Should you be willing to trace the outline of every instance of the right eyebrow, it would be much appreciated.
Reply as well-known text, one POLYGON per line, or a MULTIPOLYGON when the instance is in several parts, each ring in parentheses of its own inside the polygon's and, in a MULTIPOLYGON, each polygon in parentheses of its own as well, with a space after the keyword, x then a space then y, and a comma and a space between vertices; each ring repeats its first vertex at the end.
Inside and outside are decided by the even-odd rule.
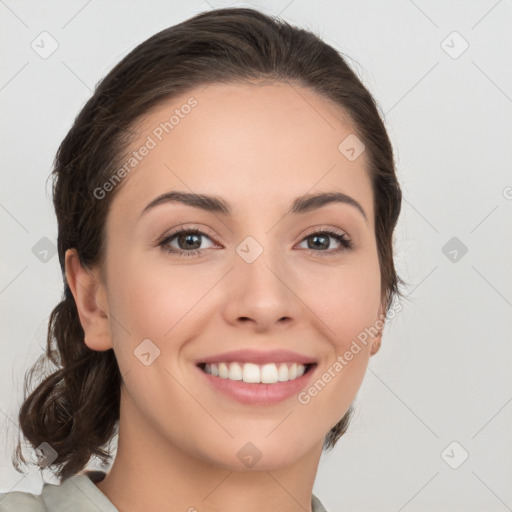
POLYGON ((226 215, 232 215, 232 210, 228 203, 221 198, 202 194, 188 193, 176 191, 172 191, 163 194, 157 197, 148 204, 143 210, 140 215, 140 217, 156 206, 167 203, 178 202, 190 206, 202 209, 209 212, 218 213, 226 215))

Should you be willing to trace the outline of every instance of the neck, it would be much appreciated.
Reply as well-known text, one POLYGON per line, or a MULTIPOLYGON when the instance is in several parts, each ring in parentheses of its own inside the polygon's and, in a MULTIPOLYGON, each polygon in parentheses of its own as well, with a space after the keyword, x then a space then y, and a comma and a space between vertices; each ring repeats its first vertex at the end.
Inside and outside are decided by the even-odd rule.
POLYGON ((111 469, 105 478, 96 485, 120 512, 147 510, 173 512, 211 512, 215 511, 232 512, 243 510, 249 512, 265 510, 269 512, 310 512, 312 491, 322 449, 322 442, 317 443, 312 450, 291 465, 267 470, 243 470, 220 466, 212 461, 186 451, 163 436, 161 432, 151 428, 145 418, 134 410, 134 405, 122 392, 117 453, 111 469))

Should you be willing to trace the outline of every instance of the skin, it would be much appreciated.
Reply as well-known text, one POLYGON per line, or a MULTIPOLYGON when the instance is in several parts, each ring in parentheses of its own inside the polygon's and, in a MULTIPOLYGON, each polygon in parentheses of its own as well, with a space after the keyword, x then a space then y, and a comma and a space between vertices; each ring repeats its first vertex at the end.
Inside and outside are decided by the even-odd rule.
MULTIPOLYGON (((193 95, 199 104, 122 180, 107 217, 107 255, 105 268, 83 269, 73 249, 66 252, 66 275, 76 301, 88 347, 100 351, 113 348, 123 377, 117 457, 107 477, 96 485, 120 511, 153 510, 244 511, 311 511, 311 496, 325 435, 347 411, 361 384, 371 355, 378 350, 381 334, 377 335, 305 406, 294 397, 272 406, 243 405, 223 396, 201 379, 194 367, 196 359, 235 349, 288 349, 313 357, 318 363, 312 383, 337 360, 364 329, 375 324, 383 311, 374 223, 373 197, 367 169, 366 152, 351 162, 337 149, 341 141, 353 131, 338 109, 308 89, 279 82, 219 84, 199 88, 156 107, 139 123, 132 149, 138 149, 153 129, 193 95), (232 205, 232 218, 178 203, 163 204, 140 216, 145 206, 160 194, 173 190, 217 195, 232 205), (208 236, 200 239, 200 255, 179 257, 156 245, 159 239, 181 225, 206 230, 208 236), (367 219, 351 204, 333 203, 303 214, 285 215, 293 200, 300 195, 319 192, 343 192, 358 201, 366 213, 367 219), (355 248, 333 253, 340 243, 330 237, 327 249, 308 248, 308 237, 324 228, 339 230, 351 239, 355 248), (263 247, 263 253, 250 265, 234 250, 249 235, 263 247), (160 355, 147 367, 133 353, 143 339, 149 339, 160 349, 160 355), (236 454, 250 440, 263 455, 254 467, 246 468, 236 454)), ((186 252, 188 247, 175 238, 171 245, 186 252)))

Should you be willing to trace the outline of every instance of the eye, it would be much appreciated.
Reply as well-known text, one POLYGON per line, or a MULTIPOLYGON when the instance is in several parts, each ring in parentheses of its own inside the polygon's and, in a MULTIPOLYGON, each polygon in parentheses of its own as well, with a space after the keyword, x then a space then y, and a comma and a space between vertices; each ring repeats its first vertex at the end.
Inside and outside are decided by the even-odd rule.
MULTIPOLYGON (((180 256, 198 256, 206 249, 216 247, 210 236, 197 228, 184 228, 166 236, 157 244, 168 253, 180 256), (204 240, 208 240, 210 244, 205 247, 203 245, 204 240)), ((308 234, 300 244, 307 243, 306 249, 310 250, 314 254, 325 256, 336 254, 353 248, 353 244, 345 233, 336 231, 331 229, 324 229, 308 234), (333 250, 331 247, 331 239, 334 239, 337 245, 333 250)))
POLYGON ((163 238, 157 245, 161 247, 169 253, 176 254, 180 256, 195 256, 205 249, 210 248, 214 245, 209 236, 198 229, 187 228, 175 232, 163 238), (207 239, 213 244, 207 247, 201 247, 203 239, 207 239))
POLYGON ((351 241, 345 233, 336 231, 329 229, 326 229, 314 232, 305 237, 302 243, 306 242, 307 246, 306 248, 318 253, 326 253, 326 255, 332 255, 343 251, 352 249, 353 245, 351 241), (329 250, 331 244, 330 239, 334 239, 338 245, 336 248, 329 250))

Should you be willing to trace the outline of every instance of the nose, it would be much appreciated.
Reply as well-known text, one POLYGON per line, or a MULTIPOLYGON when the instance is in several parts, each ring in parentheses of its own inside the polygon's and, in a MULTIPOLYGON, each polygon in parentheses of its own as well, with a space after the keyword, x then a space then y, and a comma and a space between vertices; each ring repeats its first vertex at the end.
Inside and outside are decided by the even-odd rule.
POLYGON ((301 313, 301 302, 294 292, 295 284, 290 272, 286 270, 284 263, 268 259, 264 252, 251 264, 236 256, 233 270, 229 273, 228 277, 224 316, 228 323, 260 333, 294 324, 301 313))

